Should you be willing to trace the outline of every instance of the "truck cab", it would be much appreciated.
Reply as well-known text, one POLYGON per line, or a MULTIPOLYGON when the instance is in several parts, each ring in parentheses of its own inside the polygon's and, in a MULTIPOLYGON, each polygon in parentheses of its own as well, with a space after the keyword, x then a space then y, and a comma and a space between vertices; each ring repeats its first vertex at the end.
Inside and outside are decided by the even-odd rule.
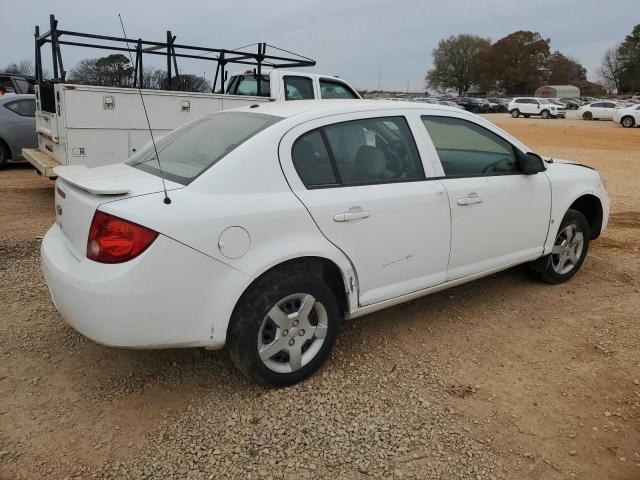
POLYGON ((275 69, 261 74, 258 82, 258 74, 254 70, 250 70, 232 75, 226 87, 225 93, 231 95, 242 95, 268 97, 279 100, 334 99, 357 99, 361 98, 357 91, 345 81, 337 77, 318 74, 279 70, 275 69))

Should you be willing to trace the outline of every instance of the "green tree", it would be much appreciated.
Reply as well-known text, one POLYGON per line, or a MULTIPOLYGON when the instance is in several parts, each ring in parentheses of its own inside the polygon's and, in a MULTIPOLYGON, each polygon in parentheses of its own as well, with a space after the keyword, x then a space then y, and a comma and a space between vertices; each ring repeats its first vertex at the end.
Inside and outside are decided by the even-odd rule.
POLYGON ((632 93, 640 91, 640 24, 634 27, 630 35, 627 35, 624 41, 620 44, 618 52, 622 61, 622 69, 620 77, 620 87, 621 91, 632 93))
POLYGON ((586 70, 578 61, 566 56, 558 51, 557 51, 550 55, 548 62, 548 83, 554 85, 561 85, 566 84, 570 81, 575 80, 586 80, 586 70))
POLYGON ((460 96, 472 86, 477 84, 477 60, 481 54, 490 48, 490 40, 475 35, 462 34, 442 39, 432 53, 433 57, 433 68, 426 74, 425 83, 429 86, 440 90, 452 88, 456 90, 460 96))
POLYGON ((129 58, 121 54, 113 54, 108 56, 95 59, 87 59, 80 61, 76 67, 70 73, 70 79, 75 82, 85 84, 118 87, 126 87, 132 84, 134 69, 130 64, 129 58))
POLYGON ((548 77, 548 67, 550 55, 549 44, 551 40, 542 38, 538 32, 524 31, 517 31, 498 40, 479 58, 480 78, 484 88, 495 88, 503 91, 508 94, 532 94, 538 86, 544 83, 548 77))

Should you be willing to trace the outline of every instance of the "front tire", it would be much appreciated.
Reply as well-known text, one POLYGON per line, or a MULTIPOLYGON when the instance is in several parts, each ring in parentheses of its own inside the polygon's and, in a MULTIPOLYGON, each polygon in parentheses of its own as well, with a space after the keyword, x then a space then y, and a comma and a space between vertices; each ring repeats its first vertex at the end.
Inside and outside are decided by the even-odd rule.
POLYGON ((7 146, 0 140, 0 169, 2 169, 7 165, 8 161, 10 158, 10 152, 7 146))
POLYGON ((255 283, 240 299, 231 319, 228 332, 227 347, 234 364, 249 379, 266 386, 281 387, 301 381, 316 371, 328 358, 335 342, 341 317, 337 302, 331 289, 321 280, 308 274, 299 272, 274 272, 266 275, 255 283))
POLYGON ((519 110, 517 109, 513 109, 511 112, 512 119, 513 118, 518 118, 520 114, 519 110))
POLYGON ((567 281, 575 275, 580 268, 588 252, 590 236, 590 230, 587 220, 581 212, 569 208, 561 223, 551 253, 531 263, 535 278, 550 284, 559 284, 567 281))
POLYGON ((633 117, 629 116, 625 116, 627 117, 622 118, 621 123, 622 126, 626 128, 631 128, 635 125, 635 121, 633 117))
POLYGON ((582 117, 583 117, 584 120, 593 120, 593 114, 591 112, 587 111, 588 112, 584 112, 582 117))
POLYGON ((544 119, 549 119, 550 115, 549 111, 547 110, 543 110, 541 113, 541 117, 544 119))

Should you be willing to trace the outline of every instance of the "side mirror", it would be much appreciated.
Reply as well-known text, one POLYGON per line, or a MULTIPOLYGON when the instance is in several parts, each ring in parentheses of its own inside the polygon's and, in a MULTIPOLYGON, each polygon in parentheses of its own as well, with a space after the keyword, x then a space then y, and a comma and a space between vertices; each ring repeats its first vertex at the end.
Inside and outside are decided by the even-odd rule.
POLYGON ((522 169, 523 173, 529 175, 538 173, 546 170, 546 168, 543 160, 537 153, 529 152, 521 156, 521 161, 522 169))

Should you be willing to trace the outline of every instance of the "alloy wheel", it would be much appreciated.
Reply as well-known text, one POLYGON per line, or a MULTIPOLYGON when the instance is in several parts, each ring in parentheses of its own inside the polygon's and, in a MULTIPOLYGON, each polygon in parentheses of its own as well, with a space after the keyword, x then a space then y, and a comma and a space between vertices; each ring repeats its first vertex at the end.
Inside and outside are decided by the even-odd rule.
POLYGON ((328 319, 325 307, 311 295, 306 293, 296 293, 280 300, 271 308, 263 320, 258 333, 257 345, 260 358, 266 367, 273 371, 280 373, 289 373, 297 371, 309 363, 319 352, 326 338, 328 327, 328 319))
POLYGON ((551 254, 551 261, 554 271, 559 274, 563 275, 574 269, 578 264, 580 260, 584 246, 585 241, 583 232, 578 229, 578 225, 572 223, 561 230, 557 236, 551 254))
POLYGON ((634 124, 634 120, 630 117, 626 117, 622 120, 622 124, 623 126, 628 128, 633 126, 634 124))

